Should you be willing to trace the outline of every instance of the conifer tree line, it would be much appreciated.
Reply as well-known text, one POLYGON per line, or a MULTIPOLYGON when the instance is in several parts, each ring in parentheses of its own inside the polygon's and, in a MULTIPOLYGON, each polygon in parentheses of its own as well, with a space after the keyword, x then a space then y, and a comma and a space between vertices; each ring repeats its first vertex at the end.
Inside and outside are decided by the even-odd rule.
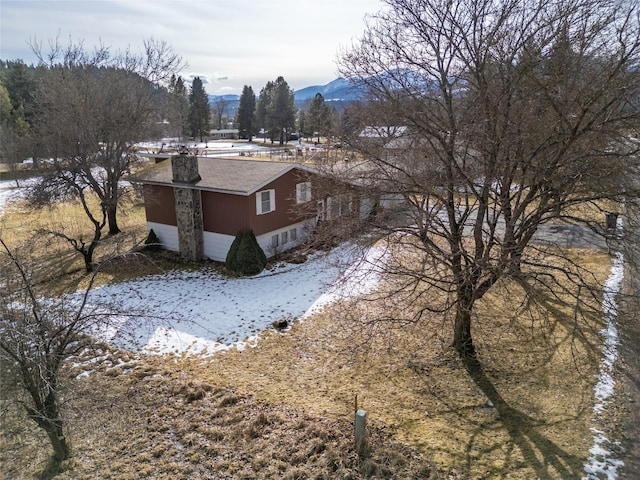
POLYGON ((211 127, 211 109, 206 91, 200 77, 194 77, 189 90, 182 77, 173 75, 170 80, 168 88, 167 117, 171 130, 171 134, 181 139, 186 136, 203 141, 209 134, 211 127))
POLYGON ((306 108, 298 112, 295 103, 294 92, 283 77, 279 76, 275 81, 269 81, 261 90, 257 98, 251 86, 245 85, 239 100, 239 105, 235 120, 241 138, 251 141, 253 137, 259 134, 263 135, 264 139, 270 139, 272 143, 277 141, 281 146, 290 139, 291 134, 297 130, 299 135, 310 137, 315 135, 320 143, 320 136, 326 136, 330 133, 335 121, 336 112, 326 104, 322 95, 319 92, 306 108))
MULTIPOLYGON (((277 141, 280 146, 286 143, 294 132, 306 137, 316 137, 319 144, 321 137, 327 136, 335 123, 336 111, 327 105, 322 94, 317 93, 312 101, 300 111, 296 108, 294 92, 283 77, 279 76, 275 81, 268 81, 257 96, 251 86, 244 85, 239 101, 234 123, 239 132, 240 138, 250 140, 261 134, 266 142, 268 138, 272 143, 277 141)), ((227 102, 221 99, 210 105, 202 80, 196 76, 189 89, 181 77, 173 76, 170 81, 168 89, 169 95, 167 115, 172 134, 180 138, 187 137, 203 141, 211 128, 222 128, 222 121, 227 102), (212 122, 212 110, 215 117, 212 122)))
MULTIPOLYGON (((252 87, 244 85, 234 121, 241 138, 251 141, 257 134, 281 145, 288 141, 294 132, 301 136, 315 138, 318 143, 331 133, 336 123, 337 111, 326 104, 323 95, 319 93, 299 111, 295 106, 294 93, 284 78, 280 76, 274 81, 269 81, 256 96, 252 87)), ((32 157, 37 161, 38 157, 45 155, 45 147, 40 148, 36 133, 39 129, 35 113, 42 112, 34 95, 37 82, 42 79, 46 68, 27 65, 20 60, 0 62, 0 158, 4 164, 14 165, 26 158, 32 157)), ((211 128, 222 128, 224 110, 227 105, 223 100, 211 105, 201 77, 194 77, 190 85, 180 76, 173 73, 165 87, 154 86, 156 99, 154 109, 155 122, 165 122, 169 127, 168 135, 179 139, 190 138, 205 142, 211 128)), ((65 67, 71 69, 72 64, 65 67)))

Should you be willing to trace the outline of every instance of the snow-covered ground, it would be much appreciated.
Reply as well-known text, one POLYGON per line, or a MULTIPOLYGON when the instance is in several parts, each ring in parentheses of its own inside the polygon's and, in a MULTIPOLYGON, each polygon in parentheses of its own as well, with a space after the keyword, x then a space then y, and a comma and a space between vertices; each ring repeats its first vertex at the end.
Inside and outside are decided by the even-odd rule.
POLYGON ((239 154, 240 152, 261 151, 269 151, 269 148, 258 145, 254 143, 250 143, 245 140, 220 140, 205 142, 195 142, 193 141, 181 142, 176 139, 164 139, 160 141, 146 142, 142 142, 136 145, 143 151, 146 149, 154 151, 162 150, 175 151, 175 149, 183 145, 191 151, 196 151, 199 156, 239 154))
MULTIPOLYGON (((179 270, 118 284, 104 286, 91 292, 89 303, 128 313, 101 332, 101 336, 111 343, 124 348, 156 353, 213 353, 219 350, 243 346, 256 340, 258 335, 280 319, 292 320, 301 318, 342 296, 365 293, 375 287, 378 277, 371 269, 370 263, 357 260, 359 249, 344 245, 327 255, 314 254, 304 264, 284 264, 253 277, 228 278, 212 270, 189 271, 179 270)), ((371 250, 368 258, 375 260, 376 250, 371 250)))
POLYGON ((4 209, 6 204, 13 198, 17 196, 20 192, 20 190, 15 188, 16 186, 15 181, 4 180, 0 180, 0 213, 2 213, 4 209))
MULTIPOLYGON (((618 251, 614 256, 610 274, 605 284, 603 302, 602 306, 606 327, 601 333, 604 339, 604 357, 601 363, 598 381, 594 389, 596 402, 593 409, 596 423, 600 422, 600 417, 614 393, 615 382, 612 376, 615 362, 618 356, 618 332, 616 327, 617 307, 616 296, 620 290, 624 274, 624 255, 618 251)), ((602 430, 593 427, 592 431, 594 435, 594 444, 589 451, 590 455, 585 466, 586 475, 583 480, 598 480, 604 478, 608 480, 614 480, 618 478, 618 469, 624 465, 623 461, 617 458, 615 453, 610 449, 611 444, 619 447, 618 443, 607 438, 602 430)))
MULTIPOLYGON (((254 341, 260 333, 269 328, 274 321, 300 319, 314 310, 334 301, 340 296, 362 294, 375 287, 378 278, 371 266, 379 253, 375 250, 369 251, 369 262, 362 260, 360 248, 343 246, 327 254, 314 254, 303 264, 283 264, 253 277, 228 278, 212 270, 189 271, 177 270, 124 283, 104 286, 91 291, 90 303, 104 311, 111 310, 125 313, 100 332, 103 337, 116 345, 132 349, 162 353, 174 352, 209 353, 254 341)), ((0 214, 8 202, 22 193, 12 181, 0 181, 0 214)))

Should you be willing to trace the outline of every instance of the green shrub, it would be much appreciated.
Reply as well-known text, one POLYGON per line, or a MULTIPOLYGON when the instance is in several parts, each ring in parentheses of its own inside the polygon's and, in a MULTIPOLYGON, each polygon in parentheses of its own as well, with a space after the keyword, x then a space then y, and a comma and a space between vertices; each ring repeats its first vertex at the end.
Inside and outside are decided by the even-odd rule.
POLYGON ((154 251, 158 250, 161 248, 161 244, 160 240, 155 233, 153 229, 151 229, 144 243, 145 247, 144 246, 145 250, 149 250, 154 251))
POLYGON ((230 270, 245 275, 251 275, 259 273, 263 270, 266 265, 267 261, 266 255, 258 243, 256 238, 252 231, 240 231, 236 236, 226 256, 226 267, 230 270))

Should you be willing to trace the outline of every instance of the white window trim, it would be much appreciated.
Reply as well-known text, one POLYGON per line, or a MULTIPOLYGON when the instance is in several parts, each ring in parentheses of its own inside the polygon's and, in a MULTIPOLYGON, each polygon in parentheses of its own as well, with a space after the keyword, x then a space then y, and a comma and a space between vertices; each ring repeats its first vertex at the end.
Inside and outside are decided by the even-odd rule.
POLYGON ((340 217, 350 212, 351 212, 353 206, 352 203, 352 199, 351 195, 340 195, 333 197, 328 197, 326 203, 326 213, 327 219, 335 219, 340 217))
POLYGON ((316 214, 317 219, 316 221, 323 221, 327 218, 326 217, 325 200, 318 200, 317 205, 317 216, 316 214))
POLYGON ((296 185, 296 203, 300 204, 308 202, 311 200, 311 182, 302 182, 297 184, 296 185))
POLYGON ((266 214, 275 211, 276 207, 275 200, 275 190, 273 189, 266 190, 260 191, 256 193, 256 211, 257 215, 266 214), (262 210, 263 206, 262 201, 262 194, 265 192, 269 192, 269 202, 270 210, 266 211, 262 210))

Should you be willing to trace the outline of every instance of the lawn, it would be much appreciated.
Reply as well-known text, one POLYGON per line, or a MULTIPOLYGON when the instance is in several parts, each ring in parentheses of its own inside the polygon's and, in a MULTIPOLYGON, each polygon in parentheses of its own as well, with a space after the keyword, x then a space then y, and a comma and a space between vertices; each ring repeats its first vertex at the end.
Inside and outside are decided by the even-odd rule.
MULTIPOLYGON (((456 478, 581 478, 592 443, 593 392, 600 356, 598 331, 603 327, 602 315, 593 315, 578 326, 571 311, 559 304, 536 310, 523 304, 523 292, 513 283, 503 282, 481 302, 475 320, 475 340, 483 370, 471 375, 451 349, 451 320, 435 316, 401 328, 369 321, 382 309, 408 308, 366 300, 367 288, 355 296, 339 296, 336 289, 327 289, 345 269, 312 254, 303 265, 279 264, 256 279, 226 279, 214 265, 187 270, 165 258, 152 264, 164 272, 136 283, 153 287, 144 291, 133 288, 118 268, 108 272, 101 290, 110 298, 129 290, 151 311, 177 304, 189 314, 170 324, 183 340, 205 324, 206 356, 198 341, 152 343, 148 334, 132 353, 105 347, 96 363, 81 359, 68 371, 72 386, 66 402, 74 455, 58 478, 429 478, 456 478), (358 459, 353 450, 351 422, 357 397, 358 407, 367 411, 371 439, 369 456, 358 459), (286 332, 261 331, 281 317, 298 320, 286 332), (171 298, 165 286, 179 296, 177 284, 197 284, 191 296, 171 298), (248 337, 261 334, 253 348, 227 348, 248 337), (197 355, 175 345, 200 348, 197 355), (233 300, 247 310, 232 310, 233 300), (259 296, 269 282, 276 287, 259 296), (257 305, 263 316, 254 317, 257 305), (149 355, 154 348, 164 355, 149 355), (200 302, 190 311, 190 302, 200 302)), ((27 424, 11 423, 15 428, 4 431, 0 445, 0 460, 12 478, 29 478, 46 468, 48 451, 42 436, 27 424)), ((603 284, 612 265, 607 253, 592 250, 575 250, 571 254, 603 284)), ((13 233, 46 217, 8 210, 3 220, 13 233)), ((131 230, 140 231, 140 214, 130 210, 131 230)), ((135 263, 135 272, 146 274, 153 270, 135 263)), ((599 299, 593 298, 593 310, 599 310, 599 299)))

